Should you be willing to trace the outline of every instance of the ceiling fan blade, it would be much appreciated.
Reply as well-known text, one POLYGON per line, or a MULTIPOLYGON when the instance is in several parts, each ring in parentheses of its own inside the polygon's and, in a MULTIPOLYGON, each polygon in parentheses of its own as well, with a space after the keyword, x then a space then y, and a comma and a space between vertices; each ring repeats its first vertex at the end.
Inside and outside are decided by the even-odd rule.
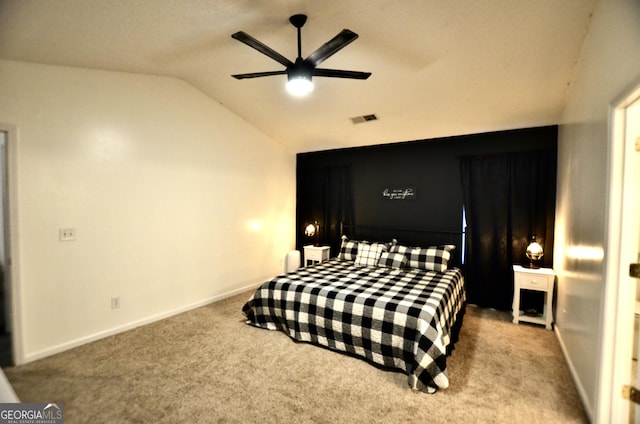
POLYGON ((273 59, 286 67, 293 66, 293 62, 288 59, 282 55, 243 31, 235 32, 231 37, 257 50, 267 56, 273 59))
POLYGON ((315 67, 359 37, 357 34, 347 29, 343 29, 339 34, 312 53, 304 60, 310 63, 315 67))
POLYGON ((372 74, 369 72, 364 72, 341 70, 316 68, 313 72, 313 76, 326 77, 342 78, 357 79, 366 79, 372 74))
POLYGON ((236 78, 237 79, 244 79, 262 77, 277 75, 282 75, 287 73, 286 69, 280 71, 270 71, 264 72, 248 73, 232 75, 232 77, 236 78))

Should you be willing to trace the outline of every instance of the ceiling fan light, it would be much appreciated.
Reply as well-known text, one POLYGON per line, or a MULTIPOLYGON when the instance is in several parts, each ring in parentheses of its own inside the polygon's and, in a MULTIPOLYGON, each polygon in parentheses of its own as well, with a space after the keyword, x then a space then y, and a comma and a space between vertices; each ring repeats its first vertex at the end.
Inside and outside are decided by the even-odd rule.
POLYGON ((302 76, 296 76, 288 79, 286 86, 287 91, 292 95, 297 96, 304 96, 308 94, 313 91, 314 87, 313 82, 308 77, 302 76))

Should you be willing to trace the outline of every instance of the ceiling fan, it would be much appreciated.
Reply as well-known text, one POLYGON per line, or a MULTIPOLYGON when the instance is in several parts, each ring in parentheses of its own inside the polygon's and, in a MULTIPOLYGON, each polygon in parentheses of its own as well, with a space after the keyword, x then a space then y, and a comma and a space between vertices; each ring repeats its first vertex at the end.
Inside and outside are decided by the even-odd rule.
POLYGON ((237 79, 244 79, 286 74, 288 78, 287 89, 293 95, 305 95, 313 90, 313 84, 311 80, 313 76, 324 77, 356 79, 366 79, 372 74, 368 72, 363 72, 318 68, 318 65, 356 39, 359 35, 345 28, 332 39, 318 48, 304 60, 301 55, 301 28, 306 22, 307 16, 303 14, 297 14, 290 17, 289 21, 297 29, 298 51, 298 57, 293 62, 282 55, 246 33, 242 31, 237 32, 232 35, 233 38, 257 50, 286 67, 284 70, 237 74, 232 76, 237 79))

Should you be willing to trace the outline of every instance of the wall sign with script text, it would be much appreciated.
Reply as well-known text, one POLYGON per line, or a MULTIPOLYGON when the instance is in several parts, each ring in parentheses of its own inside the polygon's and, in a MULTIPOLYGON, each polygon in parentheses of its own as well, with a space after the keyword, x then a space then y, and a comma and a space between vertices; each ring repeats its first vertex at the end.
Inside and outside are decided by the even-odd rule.
POLYGON ((382 191, 382 195, 384 199, 391 200, 413 200, 417 199, 417 191, 416 187, 395 187, 391 188, 386 188, 382 191))

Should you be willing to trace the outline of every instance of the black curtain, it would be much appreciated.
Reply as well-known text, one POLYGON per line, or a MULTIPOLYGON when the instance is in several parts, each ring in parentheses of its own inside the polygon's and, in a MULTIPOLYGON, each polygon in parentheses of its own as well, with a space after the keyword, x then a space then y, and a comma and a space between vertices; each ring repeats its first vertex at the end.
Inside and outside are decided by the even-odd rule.
POLYGON ((525 252, 531 237, 535 235, 544 250, 543 266, 552 268, 554 219, 555 215, 556 151, 536 151, 491 155, 461 157, 461 175, 466 222, 465 279, 469 303, 504 310, 511 310, 513 295, 513 264, 528 264, 525 252))
POLYGON ((298 172, 297 193, 298 210, 297 215, 298 225, 297 248, 300 249, 305 245, 315 242, 304 235, 304 229, 307 224, 317 220, 320 225, 318 243, 331 246, 331 256, 337 256, 340 244, 340 222, 354 223, 354 204, 351 177, 351 169, 347 166, 308 169, 298 172))

